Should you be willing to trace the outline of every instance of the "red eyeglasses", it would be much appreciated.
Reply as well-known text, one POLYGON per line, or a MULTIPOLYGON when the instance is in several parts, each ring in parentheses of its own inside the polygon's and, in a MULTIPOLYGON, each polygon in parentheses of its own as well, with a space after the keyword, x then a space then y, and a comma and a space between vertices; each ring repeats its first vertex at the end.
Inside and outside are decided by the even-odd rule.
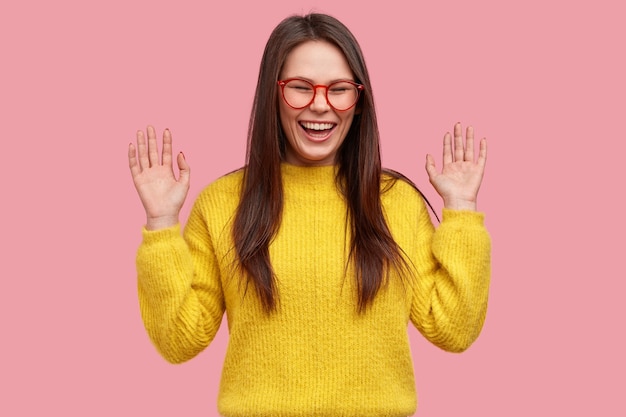
POLYGON ((315 85, 306 80, 295 78, 279 80, 278 84, 281 88, 282 92, 282 96, 287 105, 295 109, 301 109, 311 105, 315 99, 317 88, 324 88, 326 101, 332 108, 338 111, 343 111, 348 110, 356 104, 359 98, 360 91, 364 89, 363 85, 355 83, 351 81, 340 81, 334 82, 328 85, 315 85))

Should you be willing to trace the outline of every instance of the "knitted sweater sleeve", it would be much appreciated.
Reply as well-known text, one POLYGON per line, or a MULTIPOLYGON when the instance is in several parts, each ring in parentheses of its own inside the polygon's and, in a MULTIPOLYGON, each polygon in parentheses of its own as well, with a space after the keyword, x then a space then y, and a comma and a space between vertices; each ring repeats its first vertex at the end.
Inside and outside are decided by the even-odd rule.
POLYGON ((138 250, 136 261, 138 280, 138 292, 141 315, 149 337, 161 355, 169 362, 180 363, 192 358, 202 351, 213 339, 221 323, 225 307, 218 265, 207 226, 197 202, 193 208, 183 235, 179 225, 167 229, 155 231, 143 230, 143 240, 138 250))
MULTIPOLYGON (((481 332, 486 315, 490 278, 490 261, 491 239, 484 225, 484 215, 478 212, 443 209, 442 223, 435 229, 422 199, 418 197, 403 207, 417 210, 417 222, 411 222, 415 228, 411 230, 410 257, 416 272, 413 280, 410 319, 423 336, 437 346, 447 351, 456 352, 464 351, 474 342, 481 332)), ((415 213, 411 217, 415 219, 415 213)))

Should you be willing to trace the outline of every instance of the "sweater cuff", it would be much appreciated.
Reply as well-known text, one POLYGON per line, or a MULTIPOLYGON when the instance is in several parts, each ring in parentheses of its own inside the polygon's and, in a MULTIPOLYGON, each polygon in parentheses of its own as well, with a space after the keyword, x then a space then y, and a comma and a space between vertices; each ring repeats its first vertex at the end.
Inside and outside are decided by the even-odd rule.
POLYGON ((442 213, 442 222, 451 223, 463 223, 468 225, 483 226, 485 216, 483 212, 479 212, 470 210, 456 210, 443 208, 442 213))
POLYGON ((181 236, 181 227, 180 223, 170 227, 157 230, 147 230, 144 225, 142 230, 143 244, 148 245, 157 245, 166 242, 171 241, 172 238, 176 238, 181 236))

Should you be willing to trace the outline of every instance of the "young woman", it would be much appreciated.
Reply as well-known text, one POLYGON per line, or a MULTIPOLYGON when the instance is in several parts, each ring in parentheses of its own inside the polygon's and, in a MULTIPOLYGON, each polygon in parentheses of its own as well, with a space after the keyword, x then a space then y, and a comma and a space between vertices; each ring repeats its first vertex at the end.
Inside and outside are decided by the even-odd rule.
POLYGON ((464 141, 460 124, 444 136, 443 169, 439 173, 431 156, 427 156, 426 170, 433 185, 444 201, 443 219, 435 231, 420 192, 401 175, 381 169, 378 131, 369 76, 357 41, 344 25, 328 15, 312 14, 284 19, 271 34, 263 56, 249 129, 247 164, 241 169, 220 178, 205 188, 195 202, 182 236, 178 217, 189 187, 189 168, 182 153, 177 156, 178 180, 172 170, 171 132, 164 131, 162 158, 158 156, 156 133, 152 127, 137 133, 137 146, 130 144, 129 163, 133 179, 148 218, 137 257, 138 287, 142 317, 151 340, 166 360, 177 363, 193 358, 212 341, 226 311, 229 329, 229 345, 223 369, 218 405, 223 416, 409 416, 416 410, 416 395, 407 329, 410 320, 429 341, 445 350, 458 352, 467 349, 480 333, 486 313, 490 274, 490 239, 475 205, 487 155, 484 138, 475 158, 473 131, 468 127, 464 141))

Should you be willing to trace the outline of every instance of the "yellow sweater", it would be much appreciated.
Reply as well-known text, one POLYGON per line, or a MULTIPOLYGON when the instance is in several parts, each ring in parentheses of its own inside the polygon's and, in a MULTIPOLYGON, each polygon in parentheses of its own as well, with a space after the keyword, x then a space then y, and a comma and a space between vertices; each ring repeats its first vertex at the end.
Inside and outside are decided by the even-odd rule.
POLYGON ((283 164, 282 171, 285 192, 282 224, 270 248, 271 261, 277 276, 280 303, 277 313, 266 315, 252 286, 246 291, 233 267, 236 260, 230 231, 238 202, 242 176, 240 171, 222 177, 203 190, 194 205, 182 237, 178 226, 158 231, 143 231, 143 241, 137 254, 138 288, 142 316, 148 333, 156 348, 167 360, 175 363, 189 360, 203 350, 215 336, 226 311, 229 331, 229 344, 223 368, 218 403, 220 414, 230 417, 279 417, 302 416, 328 417, 409 416, 416 410, 416 395, 407 327, 410 320, 429 341, 446 350, 459 352, 469 347, 479 334, 486 314, 490 272, 490 239, 479 212, 444 210, 442 222, 435 231, 421 197, 408 183, 399 180, 381 196, 387 222, 397 243, 410 259, 413 269, 402 279, 394 274, 365 314, 357 314, 355 282, 350 267, 347 274, 346 205, 335 185, 333 166, 309 168, 283 164))

